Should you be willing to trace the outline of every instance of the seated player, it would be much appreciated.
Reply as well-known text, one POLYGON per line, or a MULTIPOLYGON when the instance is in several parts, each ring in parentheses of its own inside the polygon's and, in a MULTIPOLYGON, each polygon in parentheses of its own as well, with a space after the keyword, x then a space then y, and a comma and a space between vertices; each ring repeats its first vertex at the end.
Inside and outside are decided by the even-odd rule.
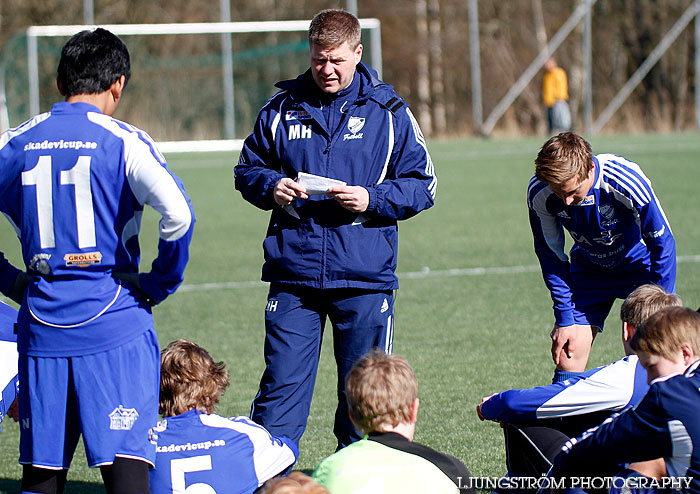
POLYGON ((654 314, 639 328, 629 344, 648 373, 651 388, 638 405, 608 419, 598 427, 567 443, 555 460, 549 475, 554 478, 596 476, 608 476, 619 470, 622 464, 654 459, 660 456, 664 458, 668 476, 672 478, 691 478, 690 486, 680 485, 683 492, 700 493, 700 420, 697 415, 700 408, 700 376, 697 372, 700 362, 700 314, 688 308, 668 307, 654 314))
POLYGON ((468 483, 470 475, 464 464, 456 458, 436 451, 426 446, 413 442, 419 404, 416 376, 405 358, 386 354, 376 348, 355 363, 347 376, 345 385, 351 421, 364 436, 361 440, 338 451, 321 462, 313 474, 314 479, 325 486, 334 494, 341 494, 361 492, 376 492, 409 494, 429 492, 433 494, 474 492, 473 489, 458 488, 468 483))
POLYGON ((0 301, 0 424, 6 414, 16 421, 18 420, 17 407, 18 373, 18 356, 16 340, 16 336, 14 332, 14 327, 17 317, 17 311, 0 301))
POLYGON ((316 482, 310 477, 300 472, 296 471, 291 473, 286 477, 277 477, 272 479, 265 483, 261 494, 331 494, 326 488, 316 482))
MULTIPOLYGON (((538 476, 547 472, 553 459, 567 440, 580 435, 586 430, 599 424, 613 412, 620 411, 639 402, 648 390, 647 374, 630 347, 629 343, 638 327, 651 315, 665 307, 682 305, 680 298, 675 295, 666 293, 659 285, 647 284, 635 289, 622 304, 620 314, 622 325, 622 339, 626 357, 611 364, 590 370, 564 381, 560 381, 550 385, 527 389, 505 391, 484 399, 477 407, 479 418, 503 422, 509 476, 538 476)), ((651 476, 659 470, 652 465, 639 466, 639 469, 651 476)))
POLYGON ((267 480, 292 466, 298 457, 298 448, 289 438, 271 436, 264 428, 244 417, 226 418, 214 414, 214 410, 229 383, 228 373, 223 362, 215 362, 206 350, 187 340, 178 340, 169 344, 162 352, 161 363, 160 412, 164 418, 152 431, 152 440, 157 443, 155 468, 150 472, 151 492, 157 494, 191 491, 239 494, 252 493, 267 480))

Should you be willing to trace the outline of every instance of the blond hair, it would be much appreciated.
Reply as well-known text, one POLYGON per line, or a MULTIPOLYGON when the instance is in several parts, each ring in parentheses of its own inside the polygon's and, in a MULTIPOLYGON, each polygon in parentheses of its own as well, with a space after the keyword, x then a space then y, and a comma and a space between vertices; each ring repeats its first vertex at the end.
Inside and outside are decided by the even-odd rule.
POLYGON ((667 307, 651 315, 636 331, 630 342, 630 347, 637 353, 657 355, 670 360, 674 359, 680 349, 687 344, 691 347, 696 355, 700 355, 700 314, 692 309, 681 307, 667 307))
POLYGON ((159 406, 160 412, 164 417, 174 416, 195 408, 199 411, 212 414, 222 395, 229 384, 229 377, 224 362, 215 362, 206 350, 192 342, 181 339, 171 342, 161 353, 161 373, 159 406))
POLYGON ((590 144, 578 135, 570 132, 565 132, 551 138, 542 146, 535 161, 535 175, 541 181, 554 185, 561 185, 575 177, 580 182, 586 178, 591 169, 593 162, 590 144))
POLYGON ((404 357, 386 354, 378 349, 374 349, 355 363, 347 376, 345 385, 348 404, 354 422, 360 432, 364 433, 380 431, 386 426, 396 426, 401 423, 411 422, 411 406, 417 397, 417 379, 412 369, 404 357))
POLYGON ((267 481, 263 487, 262 494, 330 494, 327 488, 316 482, 310 477, 300 472, 296 471, 291 473, 286 477, 276 477, 267 481))
POLYGON ((632 291, 622 304, 620 310, 620 317, 622 322, 637 328, 650 316, 663 308, 673 306, 682 307, 682 300, 677 295, 667 293, 661 286, 654 284, 647 284, 639 287, 632 291))
POLYGON ((311 22, 308 32, 309 45, 318 45, 324 48, 336 48, 346 42, 353 51, 360 45, 361 29, 359 21, 354 15, 346 11, 339 9, 327 9, 318 12, 311 22))

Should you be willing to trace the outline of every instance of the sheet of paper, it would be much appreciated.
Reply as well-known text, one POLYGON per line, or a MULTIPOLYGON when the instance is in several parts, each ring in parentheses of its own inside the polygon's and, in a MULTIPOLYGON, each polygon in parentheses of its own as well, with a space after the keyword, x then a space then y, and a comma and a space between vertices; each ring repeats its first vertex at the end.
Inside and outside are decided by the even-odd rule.
POLYGON ((331 186, 345 186, 346 182, 303 172, 299 172, 296 181, 301 185, 303 185, 306 189, 307 194, 314 195, 326 194, 331 186))

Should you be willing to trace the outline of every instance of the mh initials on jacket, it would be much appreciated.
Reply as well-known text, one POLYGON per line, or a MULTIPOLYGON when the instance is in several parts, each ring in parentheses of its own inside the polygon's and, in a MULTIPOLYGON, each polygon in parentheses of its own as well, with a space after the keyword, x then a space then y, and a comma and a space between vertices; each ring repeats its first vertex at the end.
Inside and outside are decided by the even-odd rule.
POLYGON ((289 126, 289 130, 288 139, 290 140, 302 138, 303 139, 310 139, 312 135, 311 126, 299 124, 289 126))

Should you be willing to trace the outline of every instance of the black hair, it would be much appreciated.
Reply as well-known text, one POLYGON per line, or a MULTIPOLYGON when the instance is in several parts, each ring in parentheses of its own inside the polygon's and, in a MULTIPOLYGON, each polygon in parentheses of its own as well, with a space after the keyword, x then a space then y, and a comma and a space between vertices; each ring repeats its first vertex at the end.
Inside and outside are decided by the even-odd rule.
POLYGON ((98 28, 93 31, 86 30, 78 33, 71 37, 63 47, 57 73, 57 80, 62 94, 66 97, 82 94, 94 94, 106 91, 123 75, 125 76, 125 86, 130 77, 130 57, 126 46, 116 35, 102 28, 98 28))

